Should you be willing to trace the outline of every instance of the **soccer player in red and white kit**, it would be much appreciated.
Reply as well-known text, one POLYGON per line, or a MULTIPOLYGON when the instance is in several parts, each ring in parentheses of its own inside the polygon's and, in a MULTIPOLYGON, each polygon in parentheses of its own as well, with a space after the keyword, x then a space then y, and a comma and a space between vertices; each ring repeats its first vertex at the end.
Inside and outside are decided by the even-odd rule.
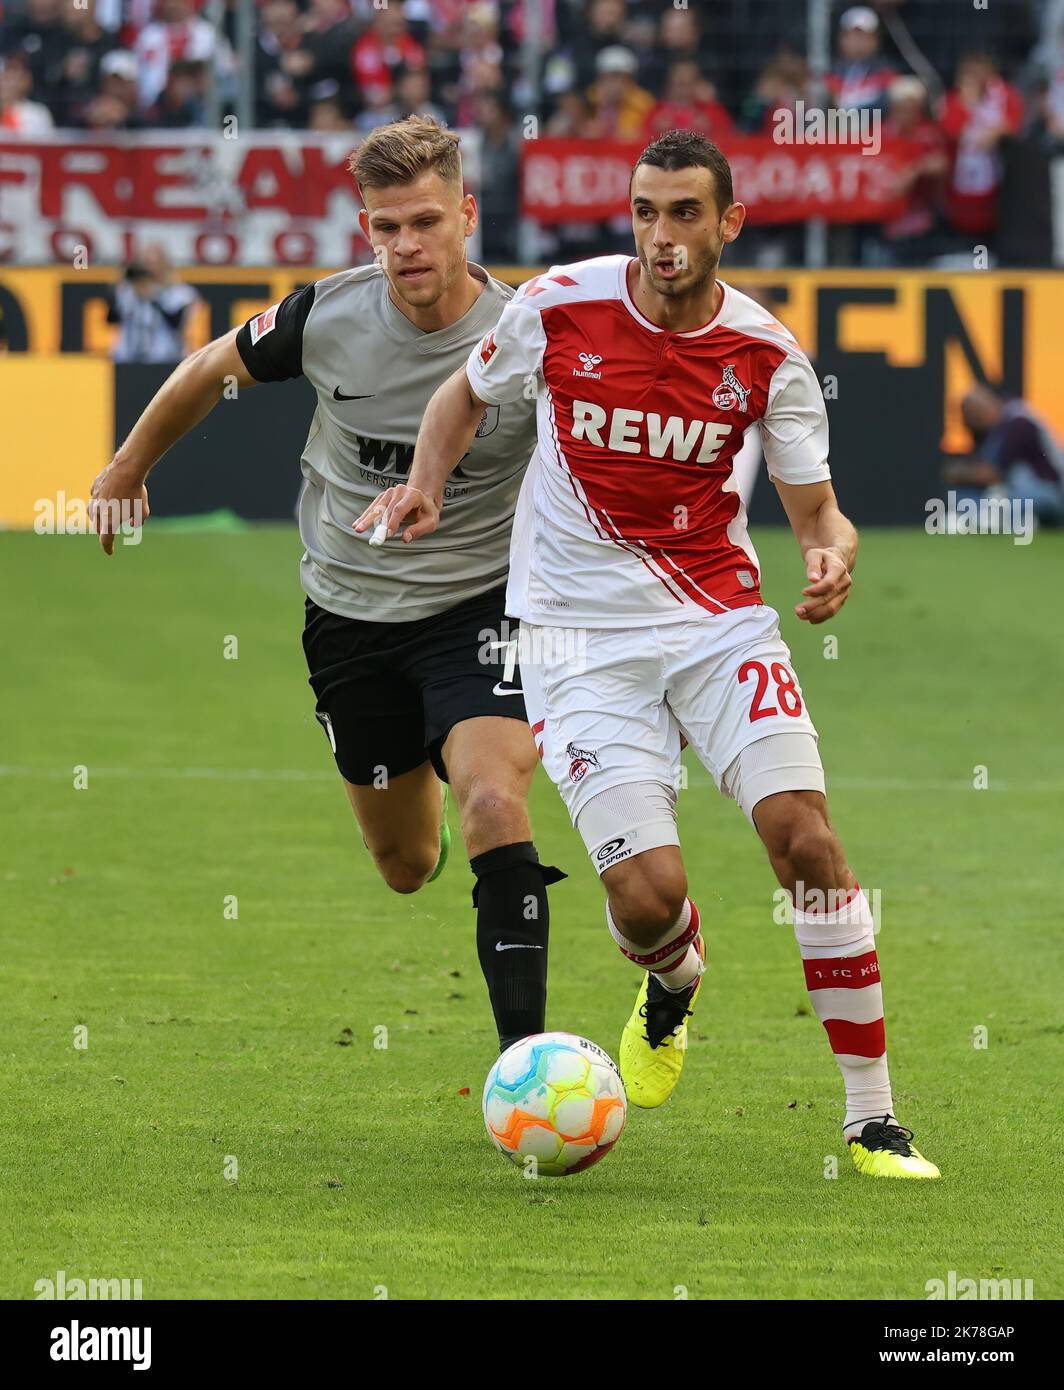
POLYGON ((731 170, 720 150, 696 133, 671 131, 647 147, 634 169, 630 192, 637 257, 610 256, 554 268, 524 285, 461 371, 438 390, 425 412, 408 486, 386 492, 364 516, 411 541, 435 529, 446 477, 468 447, 485 408, 536 394, 538 442, 520 493, 513 529, 507 612, 521 621, 522 682, 536 743, 606 888, 608 929, 622 952, 647 974, 621 1041, 621 1070, 633 1103, 660 1105, 675 1087, 686 1052, 686 1023, 699 989, 705 956, 699 912, 689 897, 675 819, 682 739, 688 741, 724 794, 734 798, 761 836, 778 879, 794 900, 794 925, 813 1006, 824 1025, 846 1087, 845 1136, 858 1171, 875 1176, 938 1178, 895 1118, 884 1040, 882 996, 871 912, 829 819, 816 734, 774 610, 762 602, 758 564, 732 470, 746 426, 758 422, 767 465, 803 555, 807 581, 795 614, 814 625, 831 618, 847 599, 857 548, 856 531, 837 506, 827 463, 828 433, 824 400, 811 365, 790 333, 766 310, 716 277, 723 247, 739 236, 746 210, 733 200, 731 170))

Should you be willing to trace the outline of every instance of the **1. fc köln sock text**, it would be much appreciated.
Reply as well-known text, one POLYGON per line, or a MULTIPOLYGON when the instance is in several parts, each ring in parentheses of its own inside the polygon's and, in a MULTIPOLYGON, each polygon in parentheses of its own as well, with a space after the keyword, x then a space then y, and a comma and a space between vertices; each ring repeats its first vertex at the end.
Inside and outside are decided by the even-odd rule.
POLYGON ((864 894, 857 885, 833 911, 794 910, 794 928, 802 956, 807 987, 815 1012, 825 1028, 845 1085, 846 1103, 844 1134, 847 1140, 858 1136, 867 1120, 893 1118, 893 1106, 885 1044, 882 993, 871 909, 864 894))

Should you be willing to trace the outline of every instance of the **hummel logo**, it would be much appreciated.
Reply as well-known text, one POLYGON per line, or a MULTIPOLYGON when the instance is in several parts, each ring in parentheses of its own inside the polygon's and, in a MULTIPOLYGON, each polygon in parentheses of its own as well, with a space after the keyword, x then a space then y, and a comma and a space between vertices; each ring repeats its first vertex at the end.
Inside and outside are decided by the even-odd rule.
POLYGON ((333 397, 337 402, 371 398, 376 393, 370 393, 366 395, 347 395, 341 392, 339 386, 334 387, 333 397))
POLYGON ((601 355, 582 352, 578 354, 584 370, 573 369, 573 374, 579 377, 592 377, 600 380, 602 373, 594 370, 603 360, 601 355))
POLYGON ((497 942, 495 948, 498 953, 510 949, 535 949, 542 950, 543 946, 520 943, 507 943, 497 942))

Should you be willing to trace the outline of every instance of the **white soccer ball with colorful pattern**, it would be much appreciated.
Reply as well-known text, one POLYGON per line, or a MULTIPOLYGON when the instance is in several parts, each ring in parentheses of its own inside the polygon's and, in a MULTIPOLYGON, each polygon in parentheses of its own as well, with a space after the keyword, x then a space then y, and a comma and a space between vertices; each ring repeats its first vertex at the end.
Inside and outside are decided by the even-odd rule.
POLYGON ((562 1032, 550 1032, 527 1037, 507 1049, 491 1068, 484 1087, 483 1108, 487 1130, 498 1150, 530 1175, 565 1176, 582 1170, 600 1161, 614 1145, 624 1128, 628 1104, 621 1076, 609 1056, 595 1044, 579 1036, 562 1032))

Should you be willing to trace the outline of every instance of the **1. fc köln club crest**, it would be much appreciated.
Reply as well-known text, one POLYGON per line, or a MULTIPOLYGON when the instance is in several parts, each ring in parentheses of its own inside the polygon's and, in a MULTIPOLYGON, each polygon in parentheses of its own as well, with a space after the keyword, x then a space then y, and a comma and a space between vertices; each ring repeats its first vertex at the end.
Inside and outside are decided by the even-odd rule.
POLYGON ((712 391, 712 401, 719 410, 728 410, 737 408, 745 413, 750 390, 743 385, 737 376, 734 364, 729 363, 725 366, 722 376, 722 382, 712 391))

